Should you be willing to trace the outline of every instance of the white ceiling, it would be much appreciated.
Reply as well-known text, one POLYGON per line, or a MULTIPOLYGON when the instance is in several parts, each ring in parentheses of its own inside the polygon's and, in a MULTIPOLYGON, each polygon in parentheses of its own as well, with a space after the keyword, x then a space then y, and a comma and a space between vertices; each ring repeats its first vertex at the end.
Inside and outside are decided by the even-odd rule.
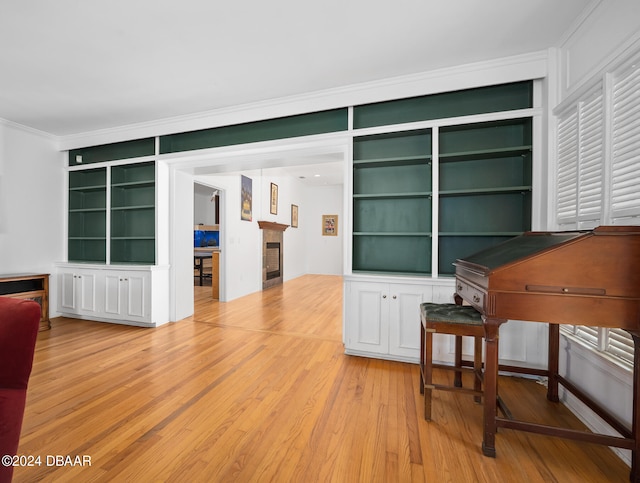
MULTIPOLYGON (((555 46, 592 0, 322 0, 313 2, 302 0, 101 0, 1 0, 0 5, 0 118, 60 137, 110 129, 337 88, 458 65, 538 51, 555 46)), ((282 159, 275 164, 310 185, 342 184, 342 164, 332 156, 306 158, 300 167, 282 159)))
POLYGON ((93 0, 1 0, 0 5, 0 118, 59 136, 73 135, 329 89, 473 62, 538 51, 554 46, 592 0, 322 0, 313 2, 302 0, 93 0))

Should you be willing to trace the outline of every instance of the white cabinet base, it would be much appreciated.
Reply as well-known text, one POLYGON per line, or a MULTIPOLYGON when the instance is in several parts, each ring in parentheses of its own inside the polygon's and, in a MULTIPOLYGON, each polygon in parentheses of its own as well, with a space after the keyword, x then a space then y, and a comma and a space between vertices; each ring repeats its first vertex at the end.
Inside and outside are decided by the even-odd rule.
POLYGON ((150 266, 127 266, 88 264, 74 264, 64 263, 57 266, 57 280, 59 285, 58 312, 64 316, 90 320, 146 327, 156 327, 169 321, 169 310, 167 297, 169 272, 168 267, 150 266))
POLYGON ((454 279, 411 278, 395 277, 345 277, 344 296, 344 314, 343 329, 346 354, 360 356, 414 363, 419 363, 420 339, 420 304, 424 302, 453 302, 454 279))

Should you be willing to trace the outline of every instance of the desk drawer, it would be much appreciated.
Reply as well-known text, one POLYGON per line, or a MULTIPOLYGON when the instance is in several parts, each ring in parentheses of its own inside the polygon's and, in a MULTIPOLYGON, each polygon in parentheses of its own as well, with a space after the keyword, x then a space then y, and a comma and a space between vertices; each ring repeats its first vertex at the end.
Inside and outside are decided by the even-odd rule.
POLYGON ((467 302, 477 308, 481 311, 484 309, 485 293, 466 282, 460 279, 456 279, 456 290, 459 295, 467 302))

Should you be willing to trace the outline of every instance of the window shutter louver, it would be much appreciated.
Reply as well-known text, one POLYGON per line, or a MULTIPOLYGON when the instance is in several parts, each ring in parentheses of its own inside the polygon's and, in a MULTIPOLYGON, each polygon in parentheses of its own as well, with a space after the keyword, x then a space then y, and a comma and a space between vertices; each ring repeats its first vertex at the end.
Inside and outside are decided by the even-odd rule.
POLYGON ((573 221, 576 215, 577 189, 578 132, 577 115, 577 111, 573 111, 565 117, 561 119, 558 125, 558 142, 557 146, 558 152, 557 185, 557 215, 558 221, 573 221))
POLYGON ((611 194, 612 214, 614 218, 640 214, 640 198, 638 194, 640 181, 640 68, 633 68, 615 77, 613 92, 613 103, 612 162, 612 190, 611 194))
POLYGON ((579 220, 599 220, 602 209, 603 152, 603 114, 602 95, 599 91, 593 98, 581 104, 580 108, 579 129, 579 138, 578 213, 579 220))
POLYGON ((622 359, 633 364, 634 356, 634 346, 632 338, 628 333, 621 329, 609 329, 605 351, 622 359))
POLYGON ((598 347, 599 331, 598 327, 584 326, 575 326, 575 335, 597 348, 598 347))

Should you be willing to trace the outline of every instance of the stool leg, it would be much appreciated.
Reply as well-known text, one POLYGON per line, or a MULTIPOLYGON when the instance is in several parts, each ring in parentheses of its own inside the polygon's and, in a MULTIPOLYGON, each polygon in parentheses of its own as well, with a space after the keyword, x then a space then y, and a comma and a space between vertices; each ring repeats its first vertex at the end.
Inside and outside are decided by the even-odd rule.
MULTIPOLYGON (((462 365, 462 336, 455 335, 455 367, 459 369, 462 365)), ((462 387, 462 371, 456 371, 454 378, 454 387, 462 387)))
MULTIPOLYGON (((481 377, 482 367, 482 337, 474 337, 474 391, 481 391, 482 389, 481 377)), ((475 396, 474 399, 476 403, 481 403, 481 396, 475 396)))
POLYGON ((431 421, 432 393, 433 388, 432 373, 432 363, 433 359, 432 348, 433 333, 428 329, 425 330, 424 351, 425 364, 424 389, 424 416, 426 421, 431 421))

